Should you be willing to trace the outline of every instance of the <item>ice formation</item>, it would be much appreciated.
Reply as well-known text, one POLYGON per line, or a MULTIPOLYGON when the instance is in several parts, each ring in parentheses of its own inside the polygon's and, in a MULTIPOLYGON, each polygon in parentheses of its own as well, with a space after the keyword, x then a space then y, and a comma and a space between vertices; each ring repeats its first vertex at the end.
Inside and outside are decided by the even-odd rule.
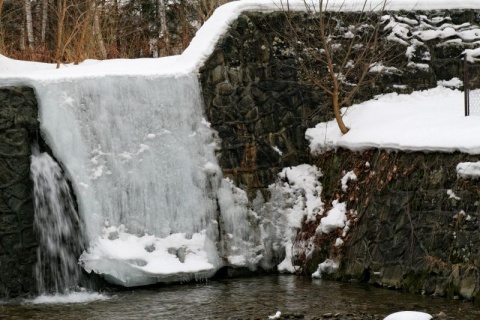
MULTIPOLYGON (((107 281, 126 287, 210 277, 223 266, 244 267, 253 270, 259 267, 273 268, 285 257, 284 264, 290 263, 292 239, 304 216, 311 220, 322 211, 320 173, 317 168, 306 165, 283 170, 278 179, 288 180, 290 184, 274 186, 280 191, 274 205, 269 203, 258 206, 257 213, 249 207, 245 192, 223 177, 214 154, 217 147, 216 134, 204 118, 199 86, 196 77, 185 75, 145 77, 130 75, 99 78, 80 78, 70 81, 37 83, 36 90, 41 103, 40 116, 42 134, 57 158, 64 166, 72 182, 85 226, 88 246, 79 259, 84 270, 102 275, 107 281), (291 193, 287 200, 283 196, 286 192, 291 193)), ((293 271, 291 266, 284 271, 293 271)))

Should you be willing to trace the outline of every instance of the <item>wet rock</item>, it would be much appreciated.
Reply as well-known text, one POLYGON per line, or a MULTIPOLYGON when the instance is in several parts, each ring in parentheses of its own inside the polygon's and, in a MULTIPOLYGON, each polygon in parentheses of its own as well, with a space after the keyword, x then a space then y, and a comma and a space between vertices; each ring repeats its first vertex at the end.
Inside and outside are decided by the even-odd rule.
POLYGON ((0 298, 10 298, 22 295, 32 294, 35 290, 35 280, 32 273, 36 260, 36 252, 37 240, 33 229, 34 211, 32 197, 32 184, 30 180, 30 162, 31 146, 38 129, 37 111, 34 92, 31 88, 17 87, 0 88, 0 239, 0 298))

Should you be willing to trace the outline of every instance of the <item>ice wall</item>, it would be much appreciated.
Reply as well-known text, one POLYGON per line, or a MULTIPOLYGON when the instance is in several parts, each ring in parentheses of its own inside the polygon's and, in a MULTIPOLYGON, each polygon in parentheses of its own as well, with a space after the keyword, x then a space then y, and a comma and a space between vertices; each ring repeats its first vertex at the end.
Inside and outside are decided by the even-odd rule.
POLYGON ((104 275, 109 281, 127 286, 141 285, 163 281, 175 281, 197 276, 210 276, 222 265, 215 246, 218 236, 216 193, 221 176, 214 154, 216 136, 203 118, 203 108, 196 77, 178 76, 172 77, 120 76, 71 79, 36 86, 41 106, 39 114, 42 134, 71 178, 85 225, 89 246, 80 259, 84 269, 104 275))

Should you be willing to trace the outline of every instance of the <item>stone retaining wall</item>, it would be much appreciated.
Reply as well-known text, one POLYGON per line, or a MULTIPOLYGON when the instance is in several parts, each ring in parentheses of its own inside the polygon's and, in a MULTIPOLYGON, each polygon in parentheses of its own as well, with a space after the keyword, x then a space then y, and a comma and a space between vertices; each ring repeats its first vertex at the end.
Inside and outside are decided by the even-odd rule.
MULTIPOLYGON (((310 157, 307 142, 304 136, 305 130, 320 122, 332 119, 332 108, 328 98, 322 91, 310 85, 308 70, 302 67, 301 59, 309 59, 302 52, 322 47, 318 36, 309 38, 308 45, 298 48, 297 43, 303 32, 314 30, 318 26, 304 13, 277 13, 243 13, 216 46, 215 51, 201 70, 200 76, 207 117, 222 140, 220 164, 226 175, 247 191, 251 199, 258 189, 262 190, 276 179, 276 174, 284 167, 310 162, 310 157)), ((436 38, 420 43, 412 41, 420 36, 410 36, 411 40, 407 45, 391 41, 388 48, 396 58, 389 62, 398 72, 384 74, 373 84, 359 93, 353 102, 363 101, 381 93, 394 92, 405 93, 435 87, 438 80, 449 80, 454 77, 463 78, 463 64, 460 54, 466 49, 474 47, 474 43, 452 37, 445 39, 436 38), (414 49, 414 53, 408 61, 406 55, 408 45, 414 49), (420 67, 427 64, 427 70, 420 67)), ((395 12, 390 14, 395 23, 401 23, 403 17, 412 20, 411 32, 418 32, 419 26, 431 20, 436 22, 435 28, 442 28, 448 24, 458 25, 469 22, 472 28, 480 22, 480 18, 475 11, 434 11, 430 12, 395 12)), ((339 15, 346 27, 359 16, 354 13, 339 15)), ((391 35, 389 30, 383 37, 391 35)))
POLYGON ((33 267, 36 261, 37 240, 33 229, 34 217, 34 208, 32 195, 33 185, 30 178, 30 165, 31 147, 38 130, 37 111, 37 104, 34 92, 31 88, 19 87, 0 88, 0 298, 4 297, 15 296, 31 293, 35 290, 34 272, 33 267))
MULTIPOLYGON (((351 233, 344 238, 345 244, 339 248, 334 246, 335 239, 341 236, 341 232, 325 236, 312 234, 305 226, 300 233, 298 240, 311 238, 318 246, 312 258, 306 262, 306 269, 312 272, 327 258, 341 262, 337 273, 325 276, 345 280, 366 281, 376 285, 426 294, 457 296, 471 299, 480 293, 480 250, 476 244, 480 241, 480 181, 457 178, 456 167, 459 162, 476 162, 480 157, 456 153, 452 154, 438 153, 401 153, 372 150, 359 153, 340 150, 335 153, 328 153, 319 157, 315 162, 323 171, 322 183, 327 206, 335 199, 345 202, 350 213, 356 212, 351 233), (357 175, 357 181, 349 181, 347 192, 342 191, 340 181, 344 174, 343 170, 353 170, 357 175)), ((301 255, 296 258, 302 260, 301 255)))
MULTIPOLYGON (((291 20, 309 25, 310 21, 303 13, 287 15, 283 13, 245 13, 233 24, 201 71, 201 80, 207 117, 223 141, 219 157, 224 173, 247 192, 252 201, 258 194, 259 189, 267 200, 269 196, 266 187, 277 179, 277 173, 284 167, 304 163, 317 164, 324 173, 322 180, 324 201, 327 207, 339 196, 348 203, 348 208, 358 212, 358 219, 342 248, 333 246, 337 234, 321 237, 315 236, 314 231, 319 221, 304 225, 298 235, 296 246, 300 249, 305 241, 314 241, 316 250, 312 256, 296 256, 296 264, 304 265, 306 273, 312 273, 323 260, 330 258, 340 261, 340 269, 331 278, 346 280, 365 281, 382 286, 429 294, 475 297, 480 289, 479 275, 480 257, 475 245, 478 240, 479 186, 477 182, 457 179, 455 169, 457 163, 463 161, 477 161, 477 157, 458 154, 389 153, 377 150, 357 153, 341 150, 311 158, 304 135, 306 128, 333 118, 327 97, 320 91, 308 85, 295 46, 289 39, 291 20), (355 169, 361 178, 353 185, 352 194, 342 194, 339 182, 342 171, 355 169), (453 190, 460 200, 447 196, 448 189, 453 190), (371 169, 365 166, 366 161, 372 163, 371 169), (373 177, 369 175, 374 171, 378 173, 373 177)), ((476 46, 472 42, 455 40, 455 36, 446 39, 434 38, 415 47, 415 54, 408 59, 405 54, 410 44, 394 44, 391 48, 399 53, 394 65, 400 72, 383 75, 369 88, 358 95, 355 102, 366 100, 377 94, 395 91, 401 93, 435 87, 438 80, 449 80, 454 77, 462 78, 463 64, 460 55, 464 50, 476 46)), ((391 21, 401 22, 403 17, 410 19, 412 33, 425 21, 440 29, 447 23, 455 25, 470 23, 473 27, 480 22, 478 13, 471 11, 437 11, 433 12, 391 12, 391 21)), ((344 15, 346 24, 355 14, 344 15)), ((318 42, 313 42, 310 47, 322 47, 318 42)), ((414 37, 410 34, 411 39, 420 39, 418 34, 414 37)))

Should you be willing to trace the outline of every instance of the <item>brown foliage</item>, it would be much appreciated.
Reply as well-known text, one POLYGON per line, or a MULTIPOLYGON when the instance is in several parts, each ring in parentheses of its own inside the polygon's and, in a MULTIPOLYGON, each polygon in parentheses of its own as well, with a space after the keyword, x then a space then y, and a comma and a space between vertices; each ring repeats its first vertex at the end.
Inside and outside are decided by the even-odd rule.
POLYGON ((33 38, 28 41, 26 11, 23 1, 10 1, 0 0, 0 54, 16 59, 59 63, 80 62, 87 58, 94 59, 152 57, 181 53, 189 44, 197 29, 213 12, 215 8, 230 0, 178 0, 171 2, 156 0, 132 0, 127 2, 115 1, 80 0, 34 0, 30 2, 32 15, 33 38), (165 3, 164 9, 160 6, 165 3))

